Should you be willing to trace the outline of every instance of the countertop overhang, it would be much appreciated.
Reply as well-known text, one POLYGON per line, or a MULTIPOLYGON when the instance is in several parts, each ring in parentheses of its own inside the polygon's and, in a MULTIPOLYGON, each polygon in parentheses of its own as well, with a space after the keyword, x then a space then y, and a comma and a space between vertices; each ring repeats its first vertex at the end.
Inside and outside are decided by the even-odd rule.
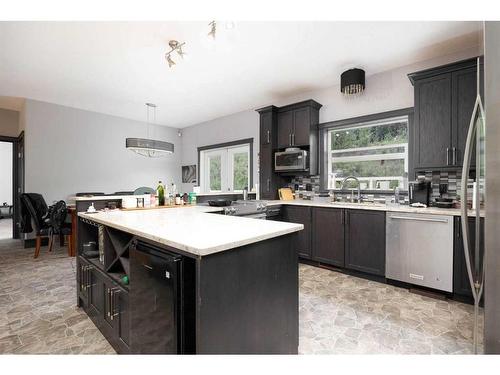
POLYGON ((150 210, 127 211, 117 210, 102 211, 91 214, 82 212, 77 214, 82 218, 145 238, 183 251, 198 256, 204 256, 296 232, 305 228, 302 224, 297 224, 222 215, 212 213, 221 212, 221 208, 205 206, 192 206, 188 207, 150 210))

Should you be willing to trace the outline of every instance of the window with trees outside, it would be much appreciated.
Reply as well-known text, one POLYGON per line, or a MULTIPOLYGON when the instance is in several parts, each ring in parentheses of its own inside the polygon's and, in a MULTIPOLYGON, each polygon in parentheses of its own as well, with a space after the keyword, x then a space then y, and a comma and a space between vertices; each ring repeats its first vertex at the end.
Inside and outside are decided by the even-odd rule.
POLYGON ((246 188, 251 189, 250 182, 250 164, 251 160, 250 155, 251 145, 247 143, 227 147, 211 148, 200 151, 200 185, 204 193, 225 192, 239 192, 246 188))
MULTIPOLYGON (((403 179, 408 173, 408 116, 397 117, 356 124, 352 124, 347 127, 341 127, 331 128, 328 132, 328 189, 340 189, 343 179, 348 176, 356 176, 359 180, 361 190, 389 190, 403 186, 403 179)), ((355 181, 349 180, 346 187, 350 188, 356 185, 355 181)))

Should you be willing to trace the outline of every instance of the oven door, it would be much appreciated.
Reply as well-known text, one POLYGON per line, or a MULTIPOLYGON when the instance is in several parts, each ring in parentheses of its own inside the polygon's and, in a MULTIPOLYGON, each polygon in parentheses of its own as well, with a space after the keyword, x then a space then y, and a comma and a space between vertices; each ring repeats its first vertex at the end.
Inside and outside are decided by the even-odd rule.
POLYGON ((241 215, 239 216, 241 217, 257 219, 261 219, 266 220, 266 213, 255 213, 257 214, 241 215))
POLYGON ((307 170, 307 152, 303 150, 299 151, 289 152, 279 152, 275 153, 275 171, 303 171, 307 170))

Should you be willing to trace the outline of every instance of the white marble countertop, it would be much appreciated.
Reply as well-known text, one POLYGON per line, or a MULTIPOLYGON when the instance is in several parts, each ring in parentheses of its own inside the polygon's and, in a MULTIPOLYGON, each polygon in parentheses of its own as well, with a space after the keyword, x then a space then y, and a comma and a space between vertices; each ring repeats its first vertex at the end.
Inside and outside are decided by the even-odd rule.
MULTIPOLYGON (((267 201, 269 206, 284 205, 292 205, 318 207, 341 208, 371 210, 390 212, 417 213, 420 214, 442 215, 455 216, 461 216, 461 209, 446 209, 433 207, 425 208, 416 208, 405 205, 366 204, 366 203, 359 204, 353 203, 341 203, 339 202, 331 203, 329 198, 316 197, 314 200, 299 200, 299 199, 290 201, 274 200, 267 201)), ((474 217, 476 212, 470 209, 469 208, 468 216, 474 217)), ((484 217, 484 210, 482 210, 481 217, 484 217)))
POLYGON ((291 233, 299 231, 304 228, 302 224, 297 224, 240 217, 228 216, 209 213, 221 211, 221 208, 205 206, 189 206, 191 207, 148 210, 128 211, 117 210, 103 211, 92 214, 84 213, 77 213, 80 217, 154 241, 198 256, 204 256, 291 233))

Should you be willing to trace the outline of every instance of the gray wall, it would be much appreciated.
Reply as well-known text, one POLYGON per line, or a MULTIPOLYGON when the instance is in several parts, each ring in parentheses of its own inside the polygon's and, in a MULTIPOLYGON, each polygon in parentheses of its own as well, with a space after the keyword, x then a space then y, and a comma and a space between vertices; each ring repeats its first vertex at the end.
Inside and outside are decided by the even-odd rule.
POLYGON ((159 139, 175 143, 175 153, 162 158, 154 159, 143 157, 125 149, 125 137, 146 137, 147 132, 146 123, 32 100, 27 100, 22 115, 25 132, 25 147, 26 151, 25 162, 26 192, 37 192, 42 193, 48 203, 60 199, 64 199, 80 191, 96 191, 111 192, 134 189, 140 186, 150 186, 155 188, 159 178, 163 181, 180 183, 181 142, 176 129, 156 125, 150 133, 159 139))
MULTIPOLYGON (((441 65, 475 56, 482 53, 481 47, 461 51, 455 54, 421 62, 367 77, 366 84, 366 90, 362 96, 350 99, 343 98, 338 85, 324 89, 284 98, 273 103, 262 103, 261 107, 272 104, 280 106, 308 99, 314 99, 323 105, 320 111, 320 123, 349 118, 414 106, 413 88, 407 77, 408 73, 441 65)), ((259 118, 253 107, 252 109, 202 123, 183 129, 182 146, 182 165, 197 163, 197 147, 244 138, 254 137, 254 183, 258 181, 259 118)), ((183 184, 183 190, 191 191, 192 185, 183 184)))
POLYGON ((19 112, 10 110, 2 109, 0 107, 0 135, 2 136, 17 137, 19 134, 19 112))
POLYGON ((12 204, 12 152, 13 144, 10 142, 4 142, 0 141, 0 206, 5 202, 10 205, 12 204))
POLYGON ((485 295, 485 353, 500 354, 500 236, 498 232, 500 225, 500 99, 500 22, 485 22, 485 100, 486 122, 486 208, 485 234, 486 238, 485 295))

